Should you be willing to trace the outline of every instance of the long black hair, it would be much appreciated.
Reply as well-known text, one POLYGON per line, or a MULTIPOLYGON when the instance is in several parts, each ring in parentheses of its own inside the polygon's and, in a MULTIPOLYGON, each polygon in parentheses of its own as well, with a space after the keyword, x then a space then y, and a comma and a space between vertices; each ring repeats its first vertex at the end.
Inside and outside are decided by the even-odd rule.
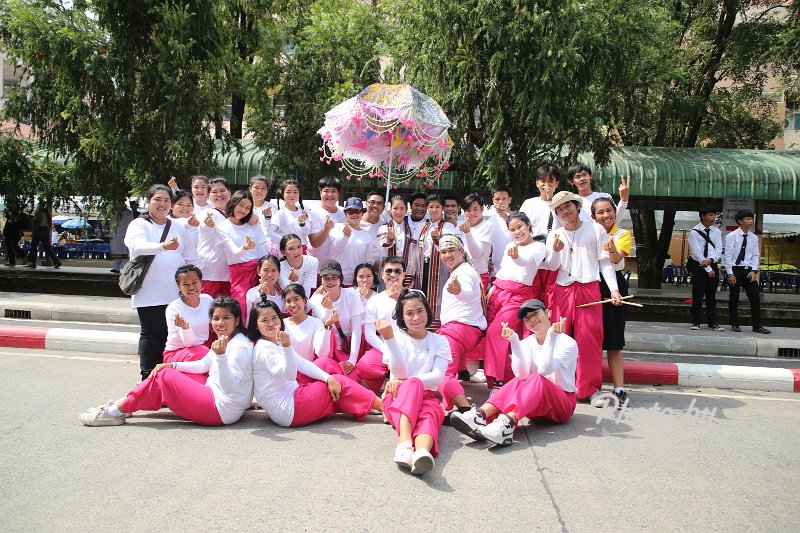
POLYGON ((261 335, 259 331, 257 321, 261 310, 272 309, 280 319, 280 331, 284 331, 285 325, 282 313, 277 304, 269 300, 263 300, 253 306, 250 312, 246 334, 251 341, 255 342, 261 339, 261 335))
POLYGON ((241 333, 245 334, 247 333, 244 327, 242 319, 242 312, 241 307, 238 301, 228 296, 220 295, 213 300, 209 309, 209 319, 213 317, 214 309, 221 308, 228 310, 233 316, 239 320, 237 327, 237 333, 241 333))
POLYGON ((431 308, 427 298, 421 290, 407 288, 402 290, 398 298, 393 315, 394 318, 399 328, 405 331, 407 330, 407 326, 404 321, 403 316, 403 309, 405 302, 416 299, 422 302, 426 310, 427 316, 426 327, 430 326, 433 320, 433 316, 431 308))

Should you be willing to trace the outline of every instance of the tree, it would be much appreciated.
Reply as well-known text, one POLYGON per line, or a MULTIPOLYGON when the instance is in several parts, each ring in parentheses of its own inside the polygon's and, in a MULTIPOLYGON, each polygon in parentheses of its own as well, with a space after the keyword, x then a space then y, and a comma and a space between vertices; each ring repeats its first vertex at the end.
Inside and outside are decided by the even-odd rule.
POLYGON ((317 0, 319 1, 290 3, 277 13, 279 27, 274 39, 263 41, 249 82, 251 109, 247 119, 248 127, 261 147, 270 149, 271 163, 277 175, 315 177, 332 171, 331 167, 320 165, 318 147, 322 144, 316 131, 322 126, 325 112, 341 102, 357 94, 363 87, 381 80, 380 60, 387 52, 383 39, 385 32, 381 5, 339 0, 317 0))
MULTIPOLYGON (((668 22, 659 27, 658 46, 639 56, 633 68, 650 74, 649 84, 627 87, 622 96, 626 105, 620 107, 612 122, 625 145, 691 147, 700 145, 730 148, 767 148, 783 127, 773 119, 774 105, 764 93, 766 81, 783 70, 775 37, 786 30, 786 19, 779 10, 786 3, 778 0, 772 1, 697 0, 679 1, 664 0, 653 5, 668 15, 668 22)), ((639 288, 660 288, 663 263, 667 254, 675 216, 675 210, 665 210, 660 236, 656 232, 654 211, 649 209, 631 209, 637 249, 639 288)))

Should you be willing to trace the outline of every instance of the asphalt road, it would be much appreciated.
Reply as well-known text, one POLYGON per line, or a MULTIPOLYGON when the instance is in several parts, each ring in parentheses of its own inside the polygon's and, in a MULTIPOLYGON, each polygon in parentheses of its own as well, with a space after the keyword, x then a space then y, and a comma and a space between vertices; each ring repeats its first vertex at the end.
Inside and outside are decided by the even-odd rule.
MULTIPOLYGON (((261 411, 251 411, 237 424, 223 428, 203 428, 181 420, 167 411, 137 415, 122 427, 84 428, 76 417, 87 408, 123 395, 134 383, 138 365, 129 356, 0 349, 0 372, 3 377, 0 420, 0 523, 3 531, 57 530, 64 531, 232 530, 255 531, 595 531, 600 530, 717 531, 796 531, 800 496, 800 394, 638 387, 632 391, 633 408, 624 415, 580 404, 573 418, 564 426, 535 424, 517 430, 512 447, 491 449, 446 427, 440 431, 441 452, 434 470, 422 479, 399 470, 392 460, 395 443, 393 431, 375 416, 362 423, 338 416, 298 430, 278 428, 261 411)), ((486 390, 473 384, 466 392, 483 401, 486 390)))

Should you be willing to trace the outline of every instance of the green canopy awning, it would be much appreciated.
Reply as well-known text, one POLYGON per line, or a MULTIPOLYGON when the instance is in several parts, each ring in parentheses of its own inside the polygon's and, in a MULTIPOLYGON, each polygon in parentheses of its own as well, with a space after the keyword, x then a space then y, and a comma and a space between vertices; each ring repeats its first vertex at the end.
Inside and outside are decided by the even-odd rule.
POLYGON ((625 147, 614 150, 609 165, 597 169, 591 154, 584 154, 578 158, 592 168, 594 178, 601 182, 600 190, 617 195, 621 175, 632 176, 631 196, 669 198, 702 198, 711 199, 736 198, 792 202, 800 202, 800 151, 747 150, 742 149, 667 148, 649 147, 625 147))
POLYGON ((235 149, 226 152, 222 151, 222 141, 216 141, 216 160, 222 175, 231 185, 247 185, 251 177, 255 175, 263 175, 270 177, 270 168, 266 161, 267 150, 259 148, 254 141, 247 139, 240 140, 242 148, 241 153, 235 149))

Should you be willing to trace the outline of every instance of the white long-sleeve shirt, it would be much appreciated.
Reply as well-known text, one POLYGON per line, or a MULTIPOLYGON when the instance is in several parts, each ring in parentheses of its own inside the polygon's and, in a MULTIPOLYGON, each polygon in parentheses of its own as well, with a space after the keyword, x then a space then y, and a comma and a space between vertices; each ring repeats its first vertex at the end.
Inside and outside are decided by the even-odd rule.
POLYGON ((513 244, 513 242, 507 245, 498 271, 495 278, 515 282, 525 285, 531 285, 536 274, 547 254, 544 243, 534 241, 526 245, 518 246, 519 253, 517 258, 511 258, 508 254, 508 250, 513 244))
POLYGON ((548 270, 558 270, 556 283, 562 286, 568 286, 575 282, 582 283, 588 283, 600 280, 601 273, 611 292, 618 290, 616 275, 608 253, 602 246, 609 238, 604 228, 595 222, 583 222, 577 230, 571 232, 564 227, 553 230, 548 236, 546 248, 547 254, 545 265, 548 270), (563 251, 557 252, 552 249, 557 234, 564 245, 563 251))
POLYGON ((733 274, 732 266, 738 266, 745 267, 757 271, 760 269, 760 249, 758 236, 751 232, 747 231, 747 239, 744 259, 737 265, 737 259, 740 253, 744 236, 744 232, 738 227, 737 229, 727 234, 725 240, 725 248, 723 260, 723 266, 728 274, 733 274))
POLYGON ((424 339, 418 340, 411 337, 404 331, 398 328, 393 328, 393 338, 384 341, 383 363, 388 366, 391 374, 391 379, 407 379, 413 377, 420 379, 427 390, 435 391, 444 379, 445 371, 452 358, 452 354, 448 342, 443 336, 428 332, 424 339))
POLYGON ((540 345, 537 340, 535 335, 530 335, 521 341, 515 331, 510 339, 511 349, 511 364, 513 373, 517 378, 524 379, 536 373, 540 374, 567 392, 577 392, 575 378, 578 349, 577 343, 569 336, 565 334, 554 334, 548 330, 544 343, 540 345))
POLYGON ((205 343, 209 335, 209 326, 210 322, 209 311, 213 298, 206 294, 201 294, 198 307, 192 307, 186 304, 180 297, 169 304, 166 310, 166 318, 168 333, 165 351, 191 347, 205 343), (175 318, 178 314, 188 321, 190 328, 185 330, 175 325, 175 318))
POLYGON ((178 242, 178 248, 174 250, 165 250, 160 238, 166 226, 153 223, 143 218, 137 218, 130 223, 126 232, 124 242, 129 251, 130 260, 145 255, 151 255, 155 256, 146 274, 140 289, 132 297, 132 308, 167 305, 180 295, 174 277, 178 268, 196 260, 196 252, 190 240, 186 238, 182 226, 171 222, 169 231, 164 240, 165 243, 175 237, 178 242))
POLYGON ((203 359, 195 361, 174 363, 175 369, 182 372, 199 374, 208 373, 206 384, 212 391, 217 409, 223 423, 227 425, 237 422, 252 402, 253 394, 253 346, 249 339, 242 333, 238 333, 229 340, 225 353, 218 356, 212 349, 203 359))
POLYGON ((507 224, 507 220, 496 212, 493 212, 489 220, 493 227, 491 246, 492 246, 491 258, 495 272, 499 269, 506 246, 512 239, 507 224))
MULTIPOLYGON (((592 222, 593 220, 591 213, 591 206, 594 201, 599 198, 607 198, 613 200, 612 196, 608 193, 596 191, 592 191, 589 195, 581 197, 582 202, 582 206, 579 213, 581 220, 585 222, 592 222)), ((618 225, 622 219, 624 214, 627 210, 627 202, 622 201, 617 205, 615 221, 618 225)))
POLYGON ((450 322, 458 322, 485 330, 487 326, 482 304, 482 294, 480 277, 474 268, 466 262, 462 262, 451 274, 442 293, 442 302, 440 318, 443 325, 450 322), (452 278, 457 278, 462 290, 456 296, 448 291, 447 286, 452 278))
POLYGON ((283 347, 263 339, 257 342, 253 351, 252 360, 255 396, 258 403, 275 424, 285 427, 290 427, 294 417, 294 395, 299 386, 296 379, 298 371, 316 380, 325 381, 331 376, 296 353, 292 347, 283 347))
POLYGON ((230 281, 229 264, 223 246, 219 243, 215 230, 205 225, 204 221, 210 211, 216 227, 226 220, 225 216, 218 210, 212 207, 208 207, 195 214, 200 223, 197 239, 197 252, 199 259, 197 265, 201 270, 205 281, 230 281))
POLYGON ((312 226, 310 218, 308 214, 304 225, 300 226, 299 218, 303 212, 298 206, 297 211, 292 211, 285 206, 277 211, 273 210, 273 214, 270 223, 270 228, 273 234, 280 237, 290 234, 294 234, 299 237, 303 245, 308 245, 308 237, 312 231, 312 226))
POLYGON ((562 226, 561 222, 550 207, 551 202, 544 201, 539 197, 535 197, 525 200, 519 210, 527 215, 531 223, 531 235, 535 237, 541 235, 547 236, 551 230, 562 226))
POLYGON ((368 301, 365 309, 364 324, 364 340, 372 347, 383 353, 384 349, 383 345, 383 341, 377 333, 375 325, 376 320, 381 320, 392 321, 397 300, 390 297, 386 291, 374 295, 368 301))
MULTIPOLYGON (((255 305, 261 302, 261 294, 259 291, 260 285, 251 288, 246 292, 245 297, 246 306, 245 313, 246 320, 249 320, 249 316, 252 309, 255 305)), ((278 291, 273 295, 267 295, 267 300, 271 301, 278 305, 278 307, 282 314, 286 312, 285 302, 280 291, 278 291)))
MULTIPOLYGON (((364 311, 358 291, 351 288, 342 288, 339 299, 333 303, 333 307, 337 309, 341 328, 345 336, 350 336, 350 353, 349 362, 355 366, 362 341, 362 328, 364 316, 364 311)), ((308 301, 314 316, 324 321, 329 317, 332 310, 325 308, 322 304, 323 296, 316 294, 308 301)), ((333 336, 335 335, 338 350, 344 350, 342 338, 334 326, 333 336)))
POLYGON ((251 224, 247 223, 240 225, 235 224, 227 218, 214 228, 218 242, 223 247, 227 261, 229 265, 240 264, 259 259, 268 253, 271 242, 266 232, 266 228, 261 223, 251 224), (248 236, 255 244, 254 248, 248 250, 244 248, 248 236))
MULTIPOLYGON (((328 215, 335 224, 342 224, 346 222, 346 216, 343 209, 337 205, 337 211, 333 213, 329 212, 320 206, 307 211, 312 225, 311 233, 317 233, 321 231, 328 215)), ((317 258, 321 265, 333 257, 330 249, 332 244, 331 233, 333 233, 333 228, 327 238, 320 246, 311 248, 310 247, 309 254, 317 258)))
POLYGON ((279 284, 284 288, 291 283, 296 283, 302 285, 305 291, 306 298, 310 298, 314 289, 317 285, 317 277, 319 270, 319 263, 316 257, 305 255, 302 258, 302 263, 300 268, 294 270, 298 275, 298 281, 290 281, 289 278, 292 268, 288 261, 284 260, 280 262, 280 277, 279 284))
POLYGON ((492 241, 495 229, 491 221, 482 219, 479 223, 471 228, 469 232, 460 234, 475 269, 479 274, 488 273, 488 264, 492 251, 492 241))
MULTIPOLYGON (((705 226, 701 223, 693 227, 688 236, 688 240, 690 256, 696 261, 700 263, 707 259, 711 259, 712 263, 716 263, 721 257, 723 252, 722 246, 721 233, 717 227, 713 226, 709 227, 707 233, 705 226), (707 240, 698 231, 705 235, 709 236, 711 242, 708 246, 708 254, 705 255, 707 240)), ((712 271, 710 264, 705 270, 712 271)))
POLYGON ((299 324, 295 324, 292 320, 285 320, 285 329, 291 340, 291 344, 295 352, 308 361, 312 361, 318 357, 328 357, 330 353, 332 329, 325 329, 323 321, 313 316, 307 316, 305 320, 299 324))
POLYGON ((372 263, 376 250, 377 242, 373 237, 370 232, 363 228, 356 230, 351 227, 351 232, 349 236, 344 235, 345 224, 337 224, 330 234, 331 245, 330 250, 331 257, 336 259, 341 264, 344 285, 353 285, 355 267, 362 263, 372 263))

